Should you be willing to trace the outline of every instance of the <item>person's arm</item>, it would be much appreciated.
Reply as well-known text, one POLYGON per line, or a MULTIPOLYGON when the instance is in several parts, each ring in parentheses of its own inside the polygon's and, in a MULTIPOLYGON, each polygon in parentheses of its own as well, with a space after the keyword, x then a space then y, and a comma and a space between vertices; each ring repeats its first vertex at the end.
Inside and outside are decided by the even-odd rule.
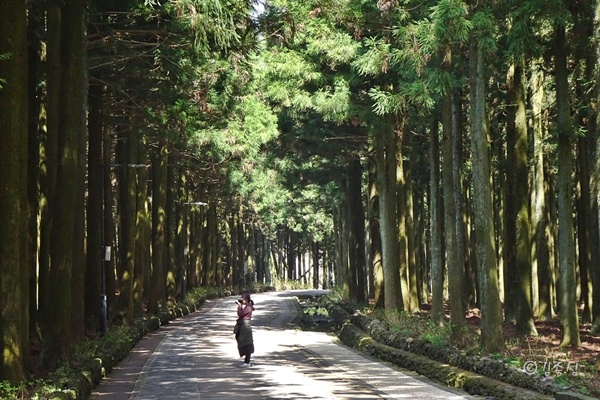
POLYGON ((251 307, 248 305, 244 306, 238 306, 238 308, 237 313, 239 318, 244 318, 251 314, 252 312, 252 307, 251 307))

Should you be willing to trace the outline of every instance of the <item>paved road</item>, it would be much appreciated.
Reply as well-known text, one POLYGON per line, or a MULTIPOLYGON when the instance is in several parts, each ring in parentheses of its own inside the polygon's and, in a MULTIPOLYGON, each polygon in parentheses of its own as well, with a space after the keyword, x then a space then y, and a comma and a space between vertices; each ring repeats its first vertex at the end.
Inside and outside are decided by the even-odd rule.
POLYGON ((256 352, 253 358, 254 367, 238 368, 241 360, 238 356, 236 344, 232 331, 236 317, 235 297, 207 301, 199 311, 172 323, 141 341, 127 359, 100 384, 92 395, 91 400, 151 400, 158 399, 221 400, 242 399, 440 399, 454 400, 475 398, 463 392, 452 391, 432 383, 412 373, 371 360, 336 342, 335 338, 325 333, 297 331, 291 324, 297 314, 295 295, 306 291, 287 291, 252 295, 257 307, 252 320, 256 352))

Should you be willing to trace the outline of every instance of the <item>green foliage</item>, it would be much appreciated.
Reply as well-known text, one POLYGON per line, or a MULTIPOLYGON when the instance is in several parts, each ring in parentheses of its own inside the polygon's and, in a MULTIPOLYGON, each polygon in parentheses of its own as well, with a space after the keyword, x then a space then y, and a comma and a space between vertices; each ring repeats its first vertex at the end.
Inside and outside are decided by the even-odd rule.
POLYGON ((348 34, 327 24, 320 20, 311 19, 305 29, 305 35, 311 40, 307 43, 306 50, 306 54, 316 57, 318 57, 320 63, 328 66, 331 70, 335 70, 339 67, 349 63, 353 60, 360 48, 360 43, 355 40, 348 34))
POLYGON ((303 309, 303 313, 306 315, 313 317, 314 316, 329 316, 329 313, 326 307, 312 306, 303 309))
POLYGON ((378 115, 382 116, 383 115, 390 114, 395 112, 402 111, 406 109, 406 101, 405 97, 398 93, 393 93, 389 91, 385 91, 378 87, 370 88, 369 94, 370 98, 374 101, 374 112, 378 115))
POLYGON ((343 287, 344 286, 335 285, 337 286, 332 287, 329 292, 327 296, 333 300, 334 301, 347 301, 349 298, 349 294, 348 289, 343 287))
POLYGON ((482 11, 478 11, 472 15, 472 33, 477 39, 477 45, 483 52, 483 54, 488 56, 495 53, 497 49, 496 39, 497 35, 497 24, 494 16, 490 10, 486 10, 482 11))
POLYGON ((399 333, 403 337, 425 340, 439 347, 447 346, 453 343, 454 333, 452 326, 449 324, 440 325, 432 320, 427 316, 412 314, 402 311, 393 311, 377 309, 372 311, 372 316, 383 321, 389 326, 391 331, 399 333))
POLYGON ((471 23, 467 18, 468 12, 466 3, 462 0, 440 0, 432 9, 432 20, 434 24, 434 33, 441 44, 445 44, 457 42, 464 43, 468 40, 471 27, 471 23))
MULTIPOLYGON (((241 34, 244 28, 240 29, 240 20, 250 14, 249 4, 239 3, 234 7, 220 0, 177 0, 166 2, 164 6, 167 13, 176 21, 181 30, 193 33, 193 47, 197 52, 205 54, 213 50, 228 50, 241 42, 241 34)), ((153 5, 161 5, 155 3, 153 5)))
POLYGON ((520 57, 524 54, 530 53, 535 54, 540 54, 541 48, 538 42, 537 43, 536 32, 539 26, 535 30, 534 21, 532 18, 531 10, 528 6, 531 2, 525 2, 519 7, 515 8, 509 16, 511 20, 510 29, 508 33, 507 42, 508 43, 507 52, 510 58, 520 57))
POLYGON ((342 123, 348 120, 352 113, 351 97, 352 95, 349 83, 344 77, 340 77, 335 80, 333 86, 324 87, 316 91, 313 102, 315 111, 323 116, 323 120, 329 122, 342 123))
POLYGON ((279 278, 275 278, 273 282, 273 286, 278 290, 294 290, 309 289, 313 287, 309 284, 305 284, 298 280, 284 280, 279 278))
POLYGON ((186 297, 185 302, 189 302, 195 304, 202 304, 206 299, 219 297, 219 296, 223 288, 211 287, 213 286, 207 287, 197 287, 190 290, 186 293, 186 297))
POLYGON ((22 397, 25 389, 22 385, 17 387, 13 386, 7 381, 0 381, 0 398, 8 400, 16 400, 22 397))
POLYGON ((391 44, 380 38, 366 38, 363 45, 364 53, 359 56, 353 63, 353 67, 357 70, 358 74, 365 76, 377 76, 388 71, 391 54, 391 44))
POLYGON ((20 400, 24 399, 35 400, 41 400, 48 399, 52 393, 55 393, 61 390, 58 386, 50 382, 46 382, 40 379, 35 379, 28 382, 23 382, 16 386, 11 385, 8 381, 0 381, 0 399, 5 400, 20 400))

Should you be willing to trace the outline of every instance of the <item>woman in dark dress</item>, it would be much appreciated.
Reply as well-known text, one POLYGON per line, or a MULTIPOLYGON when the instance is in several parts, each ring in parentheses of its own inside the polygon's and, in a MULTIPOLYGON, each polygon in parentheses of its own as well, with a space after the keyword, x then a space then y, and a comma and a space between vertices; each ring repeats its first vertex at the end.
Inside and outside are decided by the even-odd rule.
POLYGON ((251 356, 254 352, 254 347, 251 323, 252 313, 255 310, 254 303, 251 299, 249 293, 243 293, 240 300, 237 302, 238 306, 237 311, 238 319, 234 331, 238 346, 238 349, 240 357, 244 357, 244 363, 240 364, 239 367, 249 367, 253 365, 250 363, 251 356))

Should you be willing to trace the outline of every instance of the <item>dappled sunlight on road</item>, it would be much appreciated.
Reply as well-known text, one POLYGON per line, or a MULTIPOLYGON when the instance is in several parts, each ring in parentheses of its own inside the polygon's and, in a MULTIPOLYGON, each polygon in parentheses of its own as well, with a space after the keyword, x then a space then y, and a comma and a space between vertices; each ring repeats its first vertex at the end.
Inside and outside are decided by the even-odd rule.
POLYGON ((197 400, 228 400, 233 398, 250 400, 271 399, 419 399, 443 398, 449 400, 467 398, 436 387, 379 363, 373 363, 353 351, 336 344, 337 340, 327 333, 298 331, 292 324, 298 313, 297 302, 290 293, 275 292, 255 295, 256 309, 252 319, 253 333, 256 351, 252 358, 253 368, 238 368, 242 360, 238 354, 233 328, 237 319, 235 297, 207 301, 200 311, 191 315, 165 337, 142 368, 129 400, 190 399, 197 400))

